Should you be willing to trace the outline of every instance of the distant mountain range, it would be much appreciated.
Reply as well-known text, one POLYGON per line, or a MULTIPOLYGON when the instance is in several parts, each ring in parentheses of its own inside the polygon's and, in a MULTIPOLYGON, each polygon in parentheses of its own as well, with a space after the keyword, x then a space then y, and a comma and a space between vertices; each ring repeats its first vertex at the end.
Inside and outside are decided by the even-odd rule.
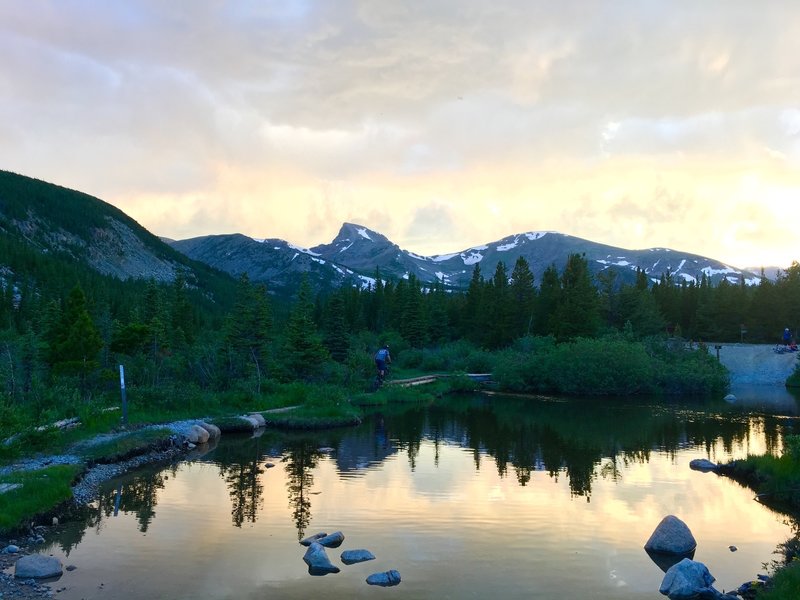
MULTIPOLYGON (((11 251, 17 247, 42 254, 56 255, 121 280, 134 278, 170 281, 180 272, 199 288, 226 286, 223 276, 247 273, 252 281, 265 282, 272 293, 285 294, 292 292, 305 275, 318 291, 345 285, 365 286, 373 283, 377 269, 384 280, 414 277, 425 284, 438 280, 451 288, 466 288, 476 264, 487 279, 493 275, 499 260, 505 263, 509 273, 520 255, 526 258, 538 284, 545 269, 552 264, 560 271, 571 253, 584 253, 593 274, 616 271, 619 281, 634 282, 637 267, 643 270, 653 282, 669 271, 675 283, 699 281, 704 273, 715 284, 724 278, 733 283, 757 284, 760 279, 755 270, 741 270, 713 259, 666 248, 635 250, 623 249, 552 231, 527 232, 446 254, 426 257, 401 248, 382 234, 359 224, 344 223, 332 242, 306 249, 280 239, 254 239, 241 234, 213 235, 181 240, 158 238, 120 210, 96 198, 52 184, 0 170, 0 239, 11 251)), ((10 270, 0 255, 0 274, 10 270)), ((16 279, 12 273, 6 273, 2 279, 16 279)))
POLYGON ((750 270, 741 270, 709 258, 665 248, 633 250, 619 248, 552 231, 526 232, 448 254, 424 256, 402 249, 383 235, 362 225, 345 222, 332 242, 307 249, 276 239, 257 240, 239 234, 207 236, 171 242, 172 246, 193 259, 235 275, 245 272, 254 280, 267 282, 279 288, 292 282, 304 272, 319 285, 367 284, 373 282, 377 268, 384 279, 408 278, 413 274, 418 280, 428 283, 438 280, 452 288, 466 288, 477 263, 484 277, 492 277, 499 261, 504 261, 509 274, 520 255, 527 260, 537 283, 547 267, 553 264, 560 271, 570 253, 584 254, 594 275, 607 271, 615 271, 620 282, 634 282, 637 268, 644 270, 651 282, 657 282, 665 272, 671 273, 674 283, 699 282, 704 273, 715 285, 724 278, 735 284, 743 278, 747 285, 757 284, 761 277, 750 270))

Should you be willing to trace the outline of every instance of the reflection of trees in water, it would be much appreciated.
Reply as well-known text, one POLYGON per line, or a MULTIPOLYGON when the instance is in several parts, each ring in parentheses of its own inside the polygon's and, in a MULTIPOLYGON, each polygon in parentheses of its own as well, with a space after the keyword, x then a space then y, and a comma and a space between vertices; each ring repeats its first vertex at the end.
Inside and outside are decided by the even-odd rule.
POLYGON ((245 521, 252 523, 257 521, 259 509, 263 507, 263 487, 260 481, 260 476, 264 472, 259 463, 260 458, 256 457, 247 463, 236 463, 220 466, 220 471, 228 488, 230 498, 232 503, 231 514, 233 524, 240 528, 245 521))
POLYGON ((310 494, 314 481, 312 471, 317 465, 321 454, 317 448, 317 444, 309 440, 291 442, 286 448, 286 453, 283 459, 287 475, 287 488, 289 496, 289 505, 292 510, 292 516, 298 531, 298 540, 302 539, 311 519, 311 507, 310 494))
POLYGON ((556 480, 562 473, 567 475, 571 494, 590 498, 593 482, 598 476, 613 481, 620 481, 624 468, 632 464, 648 462, 653 449, 675 457, 680 449, 691 446, 705 447, 710 456, 719 443, 726 453, 749 440, 754 431, 764 435, 768 449, 778 448, 783 429, 778 419, 752 417, 746 414, 732 412, 724 406, 685 405, 677 408, 662 404, 656 407, 637 403, 604 399, 556 402, 499 398, 491 402, 460 397, 431 406, 429 410, 416 409, 392 418, 392 431, 407 450, 410 464, 414 468, 418 459, 420 441, 423 437, 434 442, 434 462, 438 463, 438 450, 443 440, 472 449, 476 468, 480 469, 482 453, 493 456, 500 477, 507 477, 512 467, 519 485, 529 485, 534 471, 544 471, 556 480))
POLYGON ((220 472, 228 488, 229 496, 231 500, 231 516, 233 525, 240 528, 244 522, 255 523, 258 518, 258 513, 264 503, 261 476, 264 472, 261 463, 263 458, 262 445, 262 439, 259 437, 254 440, 246 439, 244 443, 232 444, 219 448, 215 456, 218 463, 220 472))

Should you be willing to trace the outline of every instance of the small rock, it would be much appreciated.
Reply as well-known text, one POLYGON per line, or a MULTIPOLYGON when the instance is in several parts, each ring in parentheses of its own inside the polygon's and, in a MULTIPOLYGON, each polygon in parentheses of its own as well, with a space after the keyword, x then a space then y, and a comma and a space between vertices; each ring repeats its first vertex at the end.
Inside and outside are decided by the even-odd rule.
POLYGON ((334 451, 334 448, 330 447, 321 447, 317 450, 321 453, 330 453, 334 451))
POLYGON ((257 423, 257 427, 265 427, 266 423, 266 422, 263 416, 259 413, 253 413, 247 416, 251 419, 253 420, 257 423))
POLYGON ((207 443, 209 439, 209 432, 205 429, 199 425, 195 424, 196 425, 192 425, 187 435, 187 442, 194 444, 200 444, 207 443))
POLYGON ((275 464, 273 463, 269 463, 269 462, 265 464, 265 468, 269 469, 270 468, 274 468, 275 466, 275 464))
POLYGON ((189 442, 188 441, 186 445, 187 449, 192 450, 196 448, 196 444, 189 442))
POLYGON ((704 472, 716 471, 718 469, 718 465, 706 459, 703 458, 699 459, 695 459, 691 460, 689 466, 693 470, 704 472))
POLYGON ((309 574, 315 576, 320 576, 332 573, 337 573, 341 570, 331 563, 326 553, 325 548, 318 543, 312 542, 308 548, 303 558, 309 568, 309 574))
POLYGON ((325 547, 332 548, 336 548, 340 546, 344 541, 345 537, 341 531, 338 531, 321 538, 315 541, 321 545, 325 547))
POLYGON ((354 564, 375 559, 375 557, 372 553, 365 549, 358 549, 354 550, 347 550, 341 553, 341 561, 346 565, 354 564))
POLYGON ((731 552, 735 552, 739 549, 734 545, 730 545, 729 548, 729 549, 731 552))
POLYGON ((52 526, 58 526, 59 524, 59 520, 57 517, 53 517, 52 520, 52 526))
POLYGON ((13 544, 9 544, 11 545, 6 546, 0 553, 5 554, 15 554, 19 552, 19 547, 13 544))
POLYGON ((300 544, 304 546, 310 546, 314 542, 318 541, 320 539, 325 538, 328 534, 325 532, 321 532, 311 535, 300 541, 300 544))
POLYGON ((398 585, 401 581, 400 573, 396 570, 390 570, 385 572, 371 574, 371 575, 367 577, 366 582, 370 585, 376 585, 384 587, 389 587, 398 585))
POLYGON ((47 578, 59 576, 63 573, 63 569, 61 561, 55 557, 38 554, 33 554, 20 558, 15 564, 15 577, 22 579, 29 578, 47 578))
POLYGON ((724 401, 731 403, 733 403, 737 401, 737 397, 733 394, 728 394, 724 397, 724 401))
POLYGON ((221 431, 219 427, 213 424, 203 422, 199 422, 198 426, 204 429, 208 432, 209 436, 209 440, 213 440, 217 439, 221 437, 221 431))
POLYGON ((72 571, 76 570, 77 568, 76 566, 71 564, 66 567, 66 570, 71 572, 72 571))

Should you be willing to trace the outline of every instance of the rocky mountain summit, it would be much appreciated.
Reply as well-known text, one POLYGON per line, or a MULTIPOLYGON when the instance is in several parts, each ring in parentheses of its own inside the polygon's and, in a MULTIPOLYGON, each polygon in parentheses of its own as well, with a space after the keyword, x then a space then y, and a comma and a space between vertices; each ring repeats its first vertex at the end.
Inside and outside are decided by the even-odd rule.
POLYGON ((450 288, 466 288, 477 264, 484 277, 491 277, 500 261, 504 262, 509 274, 520 255, 528 261, 537 283, 546 269, 553 264, 560 271, 570 253, 584 254, 594 275, 614 271, 619 282, 633 283, 638 268, 644 271, 653 283, 668 275, 676 286, 686 281, 699 283, 704 275, 715 285, 724 279, 730 283, 758 284, 760 277, 752 272, 738 269, 710 258, 665 248, 634 250, 619 248, 552 231, 542 231, 518 233, 502 239, 451 253, 432 256, 423 256, 401 248, 382 234, 359 224, 344 223, 332 242, 307 249, 276 239, 257 240, 240 235, 208 236, 173 242, 173 247, 194 259, 235 275, 247 272, 252 280, 268 282, 275 287, 287 285, 305 272, 317 285, 367 284, 373 282, 378 269, 382 278, 395 279, 414 277, 425 283, 440 281, 450 288))

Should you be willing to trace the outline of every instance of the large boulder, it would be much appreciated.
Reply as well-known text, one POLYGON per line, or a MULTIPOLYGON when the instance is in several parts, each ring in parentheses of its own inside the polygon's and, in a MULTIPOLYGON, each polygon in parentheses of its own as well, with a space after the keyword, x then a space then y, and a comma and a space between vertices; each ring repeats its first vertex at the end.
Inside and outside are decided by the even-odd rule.
POLYGON ((697 546, 696 541, 688 527, 684 522, 674 515, 669 515, 664 517, 646 543, 644 547, 648 553, 659 553, 679 555, 687 555, 693 552, 697 546))
POLYGON ((207 430, 196 424, 191 426, 191 427, 187 435, 187 442, 194 444, 200 444, 207 443, 209 439, 209 433, 207 430))
POLYGON ((342 552, 341 557, 342 562, 346 565, 354 564, 375 559, 375 557, 372 553, 365 549, 356 549, 354 550, 347 550, 342 552))
POLYGON ((63 567, 60 559, 52 556, 47 556, 39 554, 32 554, 20 558, 15 564, 15 577, 23 579, 40 579, 57 577, 62 575, 63 571, 63 567))
POLYGON ((337 573, 341 570, 332 564, 328 557, 324 547, 316 542, 312 542, 309 546, 303 558, 309 568, 309 574, 315 576, 321 576, 330 573, 337 573))
POLYGON ((366 582, 370 585, 376 585, 384 587, 397 586, 401 581, 400 573, 396 570, 390 570, 385 572, 371 574, 371 575, 367 577, 366 582))
POLYGON ((660 593, 667 596, 672 600, 693 600, 699 598, 727 598, 728 596, 722 594, 711 586, 715 579, 704 564, 686 558, 670 568, 666 573, 659 589, 660 593))

